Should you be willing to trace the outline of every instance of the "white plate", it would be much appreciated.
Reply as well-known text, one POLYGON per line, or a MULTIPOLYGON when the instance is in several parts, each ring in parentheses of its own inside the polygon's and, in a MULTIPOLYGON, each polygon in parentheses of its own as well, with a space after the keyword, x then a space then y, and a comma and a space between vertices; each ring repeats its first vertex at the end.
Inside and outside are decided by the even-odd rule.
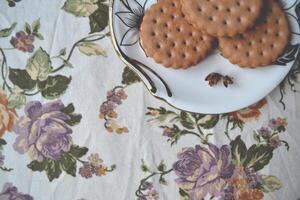
POLYGON ((113 43, 115 48, 122 60, 138 74, 152 94, 157 97, 180 109, 193 112, 214 114, 231 112, 248 106, 260 100, 268 94, 283 80, 295 63, 295 59, 299 58, 300 28, 300 0, 282 0, 281 4, 289 19, 292 32, 290 43, 284 55, 273 65, 257 69, 244 69, 234 65, 220 55, 217 49, 207 58, 196 66, 185 70, 175 70, 166 68, 156 63, 150 58, 146 56, 140 45, 139 38, 139 26, 142 20, 144 12, 149 8, 151 4, 156 3, 156 0, 112 0, 110 7, 110 25, 113 43), (210 87, 204 79, 210 72, 216 72, 234 77, 234 84, 226 89, 220 84, 214 87, 210 87))

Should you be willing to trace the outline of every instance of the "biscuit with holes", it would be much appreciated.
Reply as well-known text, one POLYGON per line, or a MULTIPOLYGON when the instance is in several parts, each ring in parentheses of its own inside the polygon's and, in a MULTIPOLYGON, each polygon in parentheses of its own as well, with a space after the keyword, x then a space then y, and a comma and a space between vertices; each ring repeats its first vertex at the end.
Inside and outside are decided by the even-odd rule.
POLYGON ((236 36, 232 38, 226 37, 219 38, 219 48, 223 56, 229 59, 231 63, 236 64, 242 67, 249 67, 253 68, 268 65, 274 63, 277 59, 284 51, 285 48, 288 43, 290 33, 288 20, 284 12, 278 3, 274 0, 267 0, 262 12, 263 14, 258 21, 256 26, 251 30, 243 34, 236 36))
POLYGON ((224 36, 233 36, 239 33, 242 33, 254 25, 256 20, 260 15, 263 2, 262 0, 180 0, 182 5, 182 10, 186 17, 188 21, 196 27, 205 32, 213 36, 219 37, 224 36))
POLYGON ((153 58, 156 62, 161 64, 166 67, 170 67, 175 69, 180 68, 187 68, 198 63, 206 57, 211 50, 213 38, 210 36, 194 29, 185 19, 184 15, 181 11, 180 0, 161 0, 157 3, 152 5, 148 11, 145 14, 141 25, 140 32, 141 43, 144 50, 148 56, 153 58))

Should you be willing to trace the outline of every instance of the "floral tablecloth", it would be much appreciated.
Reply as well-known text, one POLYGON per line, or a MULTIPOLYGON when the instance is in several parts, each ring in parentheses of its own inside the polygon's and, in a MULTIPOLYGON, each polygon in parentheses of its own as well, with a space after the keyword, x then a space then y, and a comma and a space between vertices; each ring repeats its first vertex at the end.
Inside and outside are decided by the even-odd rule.
MULTIPOLYGON (((186 200, 216 199, 233 200, 258 200, 262 199, 297 200, 300 196, 300 131, 300 101, 298 78, 300 71, 299 64, 295 66, 282 84, 263 100, 245 109, 232 113, 217 115, 192 114, 175 109, 151 96, 135 74, 119 60, 112 46, 108 26, 108 3, 103 0, 1 0, 0 5, 0 56, 1 78, 0 101, 0 200, 83 200, 173 200, 177 199, 186 200)), ((135 0, 127 0, 131 4, 135 4, 135 0)))

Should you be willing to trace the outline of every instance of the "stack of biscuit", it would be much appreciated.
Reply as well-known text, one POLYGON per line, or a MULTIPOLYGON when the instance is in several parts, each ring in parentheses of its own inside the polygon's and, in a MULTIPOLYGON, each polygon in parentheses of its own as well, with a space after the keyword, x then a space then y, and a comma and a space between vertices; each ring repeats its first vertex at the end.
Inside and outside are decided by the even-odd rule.
POLYGON ((222 55, 232 63, 242 67, 247 67, 254 68, 269 65, 275 62, 283 53, 285 48, 288 43, 290 34, 288 21, 284 12, 276 0, 158 0, 145 14, 141 25, 140 32, 141 44, 147 56, 152 57, 156 62, 161 64, 166 67, 170 67, 176 69, 185 69, 198 63, 207 57, 214 47, 214 41, 218 41, 218 46, 222 55))

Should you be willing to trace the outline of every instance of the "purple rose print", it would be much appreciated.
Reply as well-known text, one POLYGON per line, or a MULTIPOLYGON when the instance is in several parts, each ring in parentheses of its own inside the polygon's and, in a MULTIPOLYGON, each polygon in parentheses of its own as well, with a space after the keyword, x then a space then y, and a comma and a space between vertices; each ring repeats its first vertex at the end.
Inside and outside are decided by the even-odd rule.
POLYGON ((41 161, 45 158, 49 158, 55 160, 60 160, 62 152, 68 152, 72 143, 72 139, 70 135, 72 132, 72 128, 65 122, 71 118, 60 110, 64 109, 64 105, 60 100, 49 103, 43 104, 37 101, 28 102, 25 108, 25 116, 20 117, 14 125, 13 130, 18 136, 13 146, 15 150, 21 154, 28 153, 31 159, 41 161))
POLYGON ((271 119, 269 122, 269 127, 272 129, 276 129, 278 127, 277 120, 275 119, 271 119))
POLYGON ((261 136, 265 139, 270 137, 271 135, 271 130, 270 129, 266 127, 263 127, 258 130, 257 131, 259 134, 261 136))
POLYGON ((165 128, 164 128, 163 132, 163 136, 165 136, 171 138, 173 136, 174 130, 171 128, 167 127, 165 128))
POLYGON ((234 166, 231 162, 231 158, 230 147, 227 145, 222 146, 220 149, 213 144, 209 144, 207 148, 197 145, 193 148, 186 148, 182 152, 178 154, 178 161, 173 164, 173 168, 176 174, 179 178, 175 179, 178 186, 188 192, 192 200, 198 200, 204 198, 208 194, 217 197, 221 195, 222 191, 226 184, 226 179, 230 178, 233 174, 234 166))
POLYGON ((123 100, 127 99, 128 96, 124 90, 124 86, 116 86, 111 90, 107 92, 107 100, 101 104, 100 109, 99 118, 105 120, 104 126, 108 132, 112 133, 113 132, 117 133, 118 134, 128 133, 128 128, 124 126, 120 126, 115 119, 119 118, 118 117, 118 114, 115 109, 116 109, 118 105, 121 105, 123 100))
POLYGON ((30 195, 21 193, 22 192, 18 192, 18 189, 10 183, 7 183, 3 185, 2 193, 1 191, 0 196, 0 200, 33 200, 33 199, 30 195))
POLYGON ((93 169, 91 164, 87 162, 85 162, 82 167, 79 168, 79 174, 83 177, 87 178, 91 178, 93 174, 93 169))
POLYGON ((142 185, 143 189, 147 189, 150 190, 154 188, 153 183, 151 182, 145 181, 142 185))
POLYGON ((234 191, 234 188, 231 186, 226 186, 223 191, 222 198, 220 199, 225 200, 234 200, 234 193, 233 195, 234 191))
POLYGON ((24 31, 20 31, 16 33, 16 37, 12 37, 10 42, 12 45, 13 46, 19 50, 25 52, 33 52, 34 48, 33 44, 34 40, 34 36, 30 34, 26 34, 24 31))
POLYGON ((245 174, 245 178, 247 181, 249 187, 252 188, 257 188, 260 184, 261 186, 262 181, 261 176, 252 168, 248 168, 247 166, 244 170, 245 174))
POLYGON ((112 102, 118 105, 120 105, 122 102, 121 96, 119 95, 114 91, 108 91, 107 94, 107 100, 110 102, 112 102))
POLYGON ((287 120, 284 118, 277 117, 279 118, 275 119, 271 119, 268 124, 270 128, 274 131, 278 131, 280 132, 285 131, 288 124, 287 125, 287 120))
POLYGON ((159 198, 158 192, 155 189, 152 182, 145 181, 147 182, 143 182, 142 187, 143 190, 146 191, 146 194, 141 195, 136 199, 139 200, 158 200, 159 198))
POLYGON ((158 192, 154 189, 150 190, 147 194, 147 196, 146 200, 158 200, 159 198, 158 192))
POLYGON ((103 117, 106 115, 110 116, 114 116, 114 110, 116 107, 116 106, 113 102, 109 101, 104 103, 103 103, 100 108, 100 112, 103 117))
POLYGON ((269 144, 274 148, 279 148, 277 147, 281 146, 281 144, 282 144, 278 135, 271 137, 269 141, 269 144))
POLYGON ((88 155, 88 161, 83 162, 82 165, 83 163, 82 167, 79 168, 79 174, 83 177, 87 179, 93 177, 93 175, 98 176, 98 177, 105 176, 107 172, 111 172, 115 170, 116 169, 116 165, 113 165, 109 168, 104 164, 102 159, 100 158, 98 153, 91 153, 89 157, 88 155))

